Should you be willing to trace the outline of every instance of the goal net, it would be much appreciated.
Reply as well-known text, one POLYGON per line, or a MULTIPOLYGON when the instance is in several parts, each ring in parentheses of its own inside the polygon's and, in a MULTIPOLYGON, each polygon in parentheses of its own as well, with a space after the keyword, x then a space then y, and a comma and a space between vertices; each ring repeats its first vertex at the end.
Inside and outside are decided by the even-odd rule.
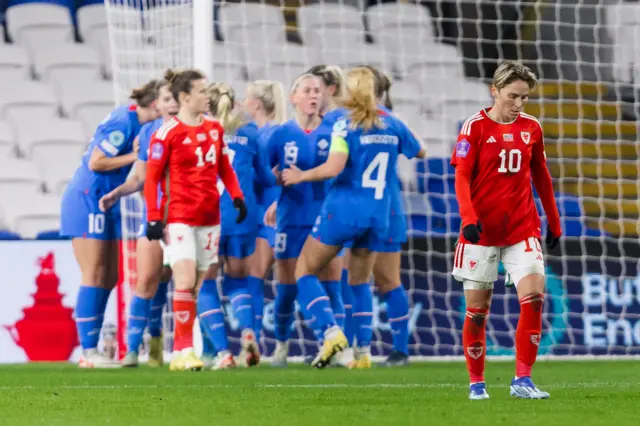
MULTIPOLYGON (((639 203, 638 116, 640 112, 640 51, 634 42, 640 38, 640 7, 639 2, 567 0, 552 2, 486 2, 479 0, 435 0, 426 4, 353 0, 329 2, 227 2, 214 4, 214 38, 203 51, 213 52, 211 79, 229 82, 241 99, 248 81, 259 79, 280 80, 287 88, 307 67, 320 63, 341 65, 346 68, 365 63, 384 69, 394 80, 391 92, 395 112, 427 141, 429 160, 403 161, 400 165, 409 225, 409 240, 403 249, 402 280, 411 297, 411 356, 460 356, 464 303, 461 285, 450 277, 455 242, 460 224, 449 158, 463 119, 492 104, 488 83, 499 61, 517 58, 532 68, 541 80, 525 111, 540 118, 565 236, 557 249, 547 254, 547 291, 540 353, 544 355, 634 355, 640 353, 639 203)), ((193 64, 192 6, 190 1, 107 1, 115 86, 123 102, 130 87, 157 76, 167 67, 193 64)), ((496 285, 488 327, 488 355, 512 356, 519 306, 514 288, 505 288, 503 275, 496 285)), ((384 356, 391 348, 391 336, 384 304, 375 300, 373 353, 384 356)), ((298 320, 293 356, 316 353, 313 336, 298 320)), ((268 285, 264 322, 267 351, 273 348, 273 286, 268 285)), ((139 221, 139 207, 131 199, 125 202, 125 220, 139 221)), ((235 320, 229 316, 230 334, 236 337, 235 320)), ((129 264, 127 276, 133 282, 135 272, 129 264)), ((135 228, 126 237, 134 241, 135 228)))

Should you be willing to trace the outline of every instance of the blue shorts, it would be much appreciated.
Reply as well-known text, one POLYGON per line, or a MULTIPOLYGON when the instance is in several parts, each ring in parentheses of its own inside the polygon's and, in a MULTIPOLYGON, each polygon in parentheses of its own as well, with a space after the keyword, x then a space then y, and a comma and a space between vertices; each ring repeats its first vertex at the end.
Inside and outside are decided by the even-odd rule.
POLYGON ((275 238, 276 232, 275 228, 261 224, 258 233, 258 238, 261 238, 266 240, 272 249, 275 247, 275 238))
POLYGON ((386 234, 386 228, 362 228, 344 224, 335 220, 327 219, 326 215, 320 215, 312 231, 313 238, 327 245, 347 247, 356 249, 361 248, 366 248, 372 251, 379 251, 383 248, 386 234))
POLYGON ((61 205, 61 228, 60 235, 75 238, 82 238, 104 240, 118 240, 122 238, 120 204, 116 203, 108 212, 102 212, 99 208, 98 203, 101 197, 106 194, 106 191, 99 189, 91 189, 86 192, 68 185, 63 195, 61 205))
POLYGON ((303 226, 299 227, 286 227, 277 231, 275 235, 275 241, 274 250, 276 259, 281 259, 298 258, 306 240, 312 229, 312 226, 303 226))
POLYGON ((255 252, 256 244, 256 237, 255 233, 246 233, 248 234, 230 235, 221 235, 219 247, 219 256, 224 257, 232 257, 242 259, 250 256, 255 252))

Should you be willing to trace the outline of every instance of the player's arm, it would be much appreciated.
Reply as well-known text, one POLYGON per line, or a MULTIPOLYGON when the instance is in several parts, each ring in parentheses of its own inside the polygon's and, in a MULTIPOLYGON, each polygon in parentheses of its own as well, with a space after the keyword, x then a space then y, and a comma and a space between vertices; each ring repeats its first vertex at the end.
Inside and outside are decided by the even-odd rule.
POLYGON ((552 234, 547 236, 547 243, 551 246, 555 246, 558 241, 553 242, 550 240, 559 238, 562 234, 559 212, 556 203, 552 179, 549 172, 547 165, 542 135, 540 141, 534 144, 532 148, 532 156, 530 165, 531 169, 532 180, 541 200, 548 222, 548 231, 552 234))
POLYGON ((267 163, 263 150, 261 150, 259 144, 256 144, 258 149, 257 148, 257 153, 253 158, 253 166, 256 173, 257 183, 262 187, 270 187, 276 185, 276 177, 273 171, 267 163))
POLYGON ((479 242, 481 229, 478 223, 478 217, 474 209, 471 199, 471 177, 476 161, 478 150, 479 131, 473 132, 470 129, 466 131, 464 125, 454 149, 451 163, 455 168, 455 186, 456 198, 458 202, 462 221, 463 235, 472 243, 479 242))
POLYGON ((141 160, 137 160, 134 165, 134 173, 122 184, 104 196, 99 201, 99 206, 102 211, 107 211, 121 198, 142 190, 145 181, 146 167, 146 162, 141 160))
POLYGON ((238 212, 236 223, 240 223, 244 221, 247 216, 248 212, 244 199, 244 195, 242 191, 236 174, 229 159, 228 151, 229 151, 224 141, 222 128, 219 130, 220 150, 220 160, 218 164, 218 173, 226 189, 233 201, 234 206, 238 212))
POLYGON ((332 138, 328 159, 319 166, 308 170, 302 171, 294 165, 290 165, 290 167, 282 171, 282 180, 284 185, 287 186, 303 182, 307 182, 320 181, 334 178, 340 174, 345 168, 349 155, 349 148, 346 140, 342 137, 334 134, 332 138))
POLYGON ((138 154, 138 137, 134 141, 134 149, 129 153, 124 155, 120 155, 126 146, 125 135, 126 130, 122 125, 118 126, 117 123, 113 126, 108 126, 104 129, 96 133, 95 137, 101 140, 94 148, 89 159, 88 166, 90 170, 100 172, 105 172, 117 169, 131 164, 136 161, 138 154))
POLYGON ((395 114, 392 115, 397 119, 400 128, 403 133, 404 144, 401 144, 401 153, 410 159, 416 157, 422 159, 426 158, 426 145, 423 139, 403 120, 395 114))
POLYGON ((146 167, 146 174, 144 182, 144 195, 147 207, 147 214, 148 222, 161 222, 163 219, 163 212, 157 203, 158 197, 158 185, 164 178, 169 159, 171 144, 171 134, 161 139, 154 137, 150 145, 150 152, 146 167))

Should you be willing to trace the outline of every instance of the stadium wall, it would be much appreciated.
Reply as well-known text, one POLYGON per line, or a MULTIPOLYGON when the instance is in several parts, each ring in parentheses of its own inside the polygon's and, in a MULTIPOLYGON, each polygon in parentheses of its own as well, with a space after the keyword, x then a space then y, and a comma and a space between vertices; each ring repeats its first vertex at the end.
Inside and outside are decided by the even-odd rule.
MULTIPOLYGON (((563 256, 550 261, 547 270, 547 299, 540 353, 548 356, 621 355, 640 355, 640 245, 636 243, 617 243, 612 241, 565 239, 563 243, 563 256)), ((80 276, 69 241, 18 241, 0 243, 0 263, 2 274, 0 287, 0 363, 18 363, 37 360, 75 361, 79 355, 72 312, 80 282, 80 276)), ((450 278, 448 270, 452 255, 445 249, 452 246, 452 240, 432 236, 411 239, 403 260, 404 282, 410 293, 412 302, 410 317, 412 356, 462 356, 460 332, 462 326, 464 307, 460 285, 450 278)), ((506 289, 500 281, 496 287, 489 324, 487 353, 491 356, 513 356, 513 331, 517 322, 518 304, 514 289, 506 289)), ((391 347, 391 337, 384 304, 375 301, 373 355, 387 354, 391 347)), ((313 335, 298 323, 293 335, 292 356, 315 354, 313 335)), ((101 343, 104 348, 115 352, 114 340, 117 312, 114 293, 109 301, 101 343)), ((269 354, 273 348, 273 288, 266 286, 265 334, 269 354)), ((238 337, 236 320, 229 316, 229 332, 235 346, 238 337)))

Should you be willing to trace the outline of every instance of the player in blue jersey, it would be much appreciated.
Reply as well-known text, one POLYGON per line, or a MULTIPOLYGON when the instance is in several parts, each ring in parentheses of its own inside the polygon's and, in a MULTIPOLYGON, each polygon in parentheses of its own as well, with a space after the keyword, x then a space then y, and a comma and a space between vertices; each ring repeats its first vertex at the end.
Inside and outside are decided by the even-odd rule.
POLYGON ((138 156, 138 145, 134 141, 142 125, 157 118, 156 102, 160 84, 155 79, 142 87, 131 92, 131 99, 137 103, 117 107, 99 124, 92 140, 62 198, 61 209, 61 235, 71 237, 75 256, 81 270, 82 282, 77 298, 75 314, 80 343, 84 351, 79 363, 80 368, 98 368, 120 366, 101 354, 97 350, 105 309, 111 291, 117 283, 119 269, 118 260, 121 235, 121 218, 118 204, 105 213, 99 207, 100 198, 122 184, 126 179, 132 166, 138 156))
MULTIPOLYGON (((325 163, 313 169, 304 171, 294 165, 283 171, 282 180, 287 187, 304 183, 336 178, 319 215, 310 238, 306 241, 297 263, 295 274, 300 293, 299 300, 306 314, 325 332, 325 340, 321 350, 312 365, 318 368, 325 367, 335 355, 347 347, 348 343, 345 336, 337 325, 325 291, 319 283, 318 274, 337 254, 346 245, 351 247, 349 277, 352 287, 367 285, 375 259, 375 252, 385 240, 390 214, 390 198, 386 188, 396 172, 396 159, 401 152, 413 157, 421 148, 412 144, 407 130, 395 117, 379 113, 374 90, 375 82, 373 73, 368 68, 361 67, 350 70, 347 80, 347 98, 344 103, 349 115, 335 124, 331 145, 331 154, 325 163)), ((372 299, 367 306, 354 305, 354 317, 369 322, 368 333, 359 333, 357 337, 362 349, 366 348, 371 339, 372 299)), ((353 362, 351 366, 359 368, 361 363, 353 362)))
MULTIPOLYGON (((239 365, 252 366, 259 364, 260 352, 253 327, 254 319, 252 299, 248 287, 248 279, 250 268, 250 258, 255 250, 261 216, 254 189, 254 181, 258 180, 263 188, 276 185, 275 177, 260 150, 258 127, 255 123, 244 123, 242 113, 234 112, 235 95, 231 87, 224 83, 214 83, 208 88, 211 115, 221 122, 224 129, 229 158, 238 178, 248 212, 247 218, 241 223, 236 223, 237 213, 233 201, 220 181, 218 188, 221 195, 220 205, 222 230, 219 245, 219 255, 224 263, 223 293, 229 298, 234 316, 241 331, 241 352, 239 356, 239 365)), ((207 273, 198 300, 198 315, 206 335, 213 346, 208 352, 218 351, 217 358, 207 359, 214 354, 205 352, 202 360, 214 369, 218 369, 232 367, 235 363, 229 351, 224 326, 224 317, 221 311, 216 282, 218 266, 213 264, 207 273)))
MULTIPOLYGON (((298 292, 295 276, 296 263, 305 240, 310 233, 323 202, 328 188, 326 182, 312 182, 282 188, 278 201, 270 206, 265 217, 276 223, 276 239, 275 244, 277 291, 275 303, 275 333, 277 342, 272 365, 281 366, 286 365, 290 333, 295 313, 295 302, 298 292)), ((289 167, 295 166, 304 170, 312 168, 324 162, 328 156, 329 146, 328 136, 323 136, 319 128, 321 121, 319 110, 322 97, 321 84, 318 78, 310 74, 305 74, 297 79, 292 86, 291 99, 295 109, 295 118, 278 127, 272 134, 268 144, 270 165, 277 168, 280 172, 289 167)), ((336 259, 320 271, 320 280, 324 283, 339 282, 341 270, 341 259, 336 259)), ((311 319, 308 324, 315 332, 317 328, 311 319)))
MULTIPOLYGON (((409 320, 409 304, 407 294, 402 284, 401 277, 401 245, 407 241, 407 227, 400 182, 396 173, 388 187, 391 204, 390 220, 385 242, 377 251, 376 259, 373 271, 375 285, 382 299, 387 306, 387 316, 391 331, 393 343, 393 351, 382 364, 388 366, 402 366, 408 364, 409 320)), ((392 114, 393 107, 390 96, 391 81, 385 74, 373 67, 367 66, 374 74, 376 82, 375 90, 379 108, 388 114, 392 114)), ((365 288, 352 288, 355 297, 368 298, 370 290, 365 288)), ((408 128, 413 146, 425 146, 419 136, 408 128)), ((425 158, 426 152, 423 148, 415 155, 419 158, 425 158)))
MULTIPOLYGON (((148 364, 154 368, 163 365, 162 315, 167 299, 169 281, 171 277, 171 271, 163 255, 163 250, 159 241, 150 241, 146 236, 146 207, 143 200, 143 213, 136 246, 136 267, 137 279, 135 291, 129 306, 129 316, 127 324, 127 353, 122 362, 123 367, 136 367, 138 363, 138 353, 143 337, 143 333, 148 324, 150 338, 148 364)), ((168 81, 161 79, 158 99, 156 106, 162 117, 143 125, 137 137, 139 145, 138 159, 134 166, 134 173, 121 185, 100 199, 100 208, 106 212, 123 197, 142 190, 146 174, 146 165, 151 137, 161 126, 177 114, 178 105, 170 90, 168 81)))
MULTIPOLYGON (((257 179, 255 185, 256 200, 258 204, 259 214, 258 237, 256 241, 256 249, 249 262, 248 288, 252 298, 254 317, 254 332, 259 343, 261 335, 264 309, 264 280, 274 262, 274 256, 275 228, 264 224, 263 218, 267 208, 278 198, 279 186, 265 186, 257 179)), ((266 159, 268 154, 267 143, 272 133, 278 125, 286 121, 286 101, 281 83, 276 81, 260 80, 248 84, 245 100, 243 104, 244 111, 258 127, 258 140, 262 155, 266 159)))

